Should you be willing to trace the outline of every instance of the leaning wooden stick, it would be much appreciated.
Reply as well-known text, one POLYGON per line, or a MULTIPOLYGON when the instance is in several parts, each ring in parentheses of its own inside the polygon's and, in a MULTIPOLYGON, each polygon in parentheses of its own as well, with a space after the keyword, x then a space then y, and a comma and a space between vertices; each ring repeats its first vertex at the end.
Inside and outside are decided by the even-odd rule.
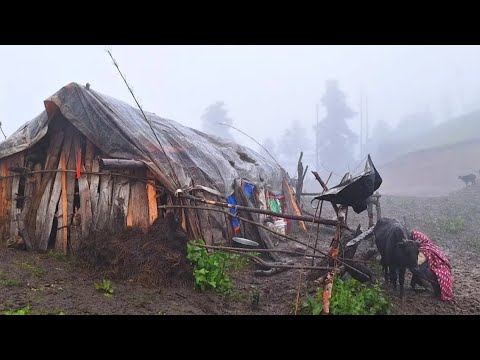
POLYGON ((200 202, 211 205, 232 209, 235 209, 239 211, 246 211, 279 217, 294 220, 304 221, 317 223, 325 225, 335 226, 339 225, 343 228, 347 229, 351 231, 346 225, 339 222, 340 221, 325 219, 317 218, 313 218, 309 216, 302 216, 286 214, 278 213, 271 211, 248 207, 226 203, 208 200, 187 194, 183 192, 179 192, 178 196, 195 201, 200 202))
MULTIPOLYGON (((328 191, 327 185, 323 181, 319 175, 318 172, 314 171, 312 171, 312 173, 319 182, 321 185, 324 191, 324 192, 328 191)), ((331 203, 332 206, 335 211, 335 213, 338 213, 338 209, 339 211, 337 204, 333 203, 331 203)))

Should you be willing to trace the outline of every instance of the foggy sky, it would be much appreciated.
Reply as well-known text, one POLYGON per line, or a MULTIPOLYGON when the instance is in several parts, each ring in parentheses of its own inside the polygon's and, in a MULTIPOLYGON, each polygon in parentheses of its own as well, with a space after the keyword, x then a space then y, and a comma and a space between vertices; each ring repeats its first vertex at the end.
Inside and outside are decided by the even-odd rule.
MULTIPOLYGON (((480 107, 480 46, 111 46, 112 52, 140 100, 144 109, 191 127, 200 128, 200 117, 207 106, 218 100, 223 100, 235 125, 260 141, 268 136, 274 138, 295 120, 299 120, 311 133, 315 118, 315 107, 324 92, 326 79, 337 79, 351 108, 358 110, 361 93, 368 96, 370 129, 379 118, 394 125, 404 116, 428 106, 434 113, 436 122, 444 121, 448 100, 453 115, 480 107)), ((133 100, 103 46, 0 46, 0 121, 7 136, 45 109, 42 101, 70 82, 89 83, 93 89, 133 104, 133 100)), ((256 149, 244 136, 232 130, 232 134, 241 142, 256 149)), ((355 132, 359 133, 359 122, 354 118, 347 121, 355 132)))

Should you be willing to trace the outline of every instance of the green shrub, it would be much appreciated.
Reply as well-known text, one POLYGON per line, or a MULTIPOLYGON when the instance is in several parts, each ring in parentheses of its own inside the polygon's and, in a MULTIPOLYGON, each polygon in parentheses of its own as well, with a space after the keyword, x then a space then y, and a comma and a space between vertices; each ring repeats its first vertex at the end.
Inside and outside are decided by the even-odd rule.
POLYGON ((238 254, 234 254, 226 252, 218 251, 209 254, 205 248, 197 245, 205 244, 201 239, 194 241, 190 241, 187 245, 187 259, 189 259, 194 267, 193 274, 195 281, 195 286, 201 290, 212 289, 219 293, 227 295, 232 293, 234 286, 228 274, 230 270, 238 270, 244 267, 248 264, 248 258, 238 254))
MULTIPOLYGON (((339 278, 334 281, 332 291, 332 295, 330 301, 330 313, 334 315, 372 315, 389 314, 391 305, 378 285, 372 286, 368 286, 361 283, 354 279, 343 281, 339 278)), ((302 306, 302 314, 318 315, 322 312, 323 296, 323 288, 318 288, 315 297, 308 295, 302 306)))

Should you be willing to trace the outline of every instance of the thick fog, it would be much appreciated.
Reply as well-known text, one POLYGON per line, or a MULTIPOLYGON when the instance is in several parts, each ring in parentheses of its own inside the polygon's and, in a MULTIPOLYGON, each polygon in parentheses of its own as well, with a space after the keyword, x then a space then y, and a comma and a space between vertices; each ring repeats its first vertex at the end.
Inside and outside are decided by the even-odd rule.
MULTIPOLYGON (((304 160, 313 169, 320 165, 322 171, 333 170, 338 177, 349 169, 353 171, 369 151, 379 163, 389 161, 400 149, 394 144, 419 135, 445 120, 476 110, 480 104, 480 46, 111 46, 112 52, 144 109, 191 127, 229 137, 258 151, 259 146, 240 132, 217 123, 224 122, 240 129, 264 144, 294 176, 299 152, 305 151, 304 160), (315 131, 317 120, 317 106, 319 126, 319 160, 315 159, 316 146, 315 131), (378 151, 378 145, 386 141, 385 151, 378 151), (360 134, 364 144, 360 155, 360 134), (340 142, 342 150, 332 151, 340 142), (360 128, 360 113, 363 120, 363 132, 360 128)), ((92 89, 134 104, 132 98, 103 46, 0 46, 0 121, 7 137, 23 124, 44 110, 43 100, 70 82, 90 83, 92 89)))

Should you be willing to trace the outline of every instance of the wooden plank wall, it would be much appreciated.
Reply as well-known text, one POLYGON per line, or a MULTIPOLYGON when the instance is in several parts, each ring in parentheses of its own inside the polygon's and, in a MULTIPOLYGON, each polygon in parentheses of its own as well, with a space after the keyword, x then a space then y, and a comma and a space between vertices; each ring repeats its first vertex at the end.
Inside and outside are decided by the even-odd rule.
MULTIPOLYGON (((19 190, 20 177, 0 179, 0 241, 4 241, 12 234, 22 233, 29 249, 44 251, 54 244, 56 249, 75 253, 81 241, 87 237, 92 229, 121 231, 128 226, 138 227, 145 231, 163 213, 158 211, 159 200, 160 196, 156 186, 137 179, 114 175, 119 174, 139 177, 144 179, 148 177, 153 181, 153 176, 144 169, 120 170, 112 170, 110 175, 102 175, 84 174, 83 172, 99 172, 98 156, 109 158, 89 141, 69 123, 65 121, 50 129, 41 147, 34 146, 22 153, 0 160, 0 176, 14 175, 7 169, 12 166, 27 166, 33 170, 60 170, 56 172, 49 172, 27 176, 25 182, 23 209, 17 209, 13 199, 19 190), (42 160, 26 161, 35 152, 46 154, 42 160), (72 170, 76 170, 79 165, 82 173, 79 179, 72 170), (18 223, 16 216, 19 212, 18 223)), ((186 210, 183 225, 198 238, 201 233, 199 218, 194 210, 186 210)), ((166 196, 170 203, 182 201, 166 196)))

